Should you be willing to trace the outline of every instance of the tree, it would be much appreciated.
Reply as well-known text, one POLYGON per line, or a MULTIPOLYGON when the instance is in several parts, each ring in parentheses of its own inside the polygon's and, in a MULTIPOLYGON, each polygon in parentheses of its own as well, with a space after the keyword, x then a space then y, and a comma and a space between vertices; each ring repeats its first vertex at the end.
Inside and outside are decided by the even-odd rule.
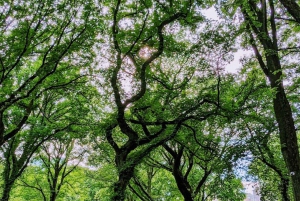
POLYGON ((279 144, 275 145, 277 140, 271 130, 267 133, 261 131, 259 125, 255 128, 251 128, 247 125, 251 138, 249 143, 249 149, 253 155, 254 158, 249 168, 251 174, 255 176, 257 175, 260 182, 260 193, 262 198, 266 200, 270 199, 275 198, 276 194, 282 197, 282 201, 290 201, 289 188, 289 177, 286 170, 284 166, 284 162, 282 159, 281 153, 276 153, 276 147, 278 148, 279 144), (273 185, 279 182, 278 186, 273 185), (271 169, 273 173, 269 173, 271 169), (267 197, 271 195, 272 197, 267 197))
POLYGON ((40 192, 44 200, 54 201, 57 199, 62 187, 65 183, 66 178, 76 169, 80 162, 82 162, 85 152, 82 148, 78 147, 74 147, 75 140, 66 139, 64 140, 52 140, 52 142, 45 143, 42 145, 42 149, 41 153, 39 153, 38 157, 34 162, 41 165, 42 170, 46 176, 47 186, 48 184, 48 190, 42 187, 36 179, 36 184, 31 184, 26 182, 22 180, 23 186, 35 189, 40 192), (50 197, 47 199, 47 195, 50 197))
MULTIPOLYGON (((213 27, 213 30, 209 30, 202 35, 207 37, 213 33, 215 38, 201 39, 197 45, 175 38, 178 36, 172 34, 170 27, 174 26, 180 30, 178 35, 185 31, 185 24, 190 25, 200 23, 196 26, 203 25, 201 20, 190 20, 194 17, 192 10, 184 13, 173 4, 173 8, 168 13, 166 5, 154 3, 151 5, 136 3, 134 8, 118 1, 113 13, 112 36, 112 54, 109 61, 111 65, 105 75, 111 86, 106 89, 114 95, 107 99, 115 101, 111 107, 112 113, 103 124, 107 140, 115 152, 115 162, 120 179, 114 185, 113 200, 123 200, 125 190, 134 174, 135 168, 151 151, 178 135, 186 122, 197 123, 204 121, 210 116, 223 115, 229 118, 244 110, 248 97, 255 88, 253 84, 245 84, 249 90, 249 95, 246 90, 242 90, 243 93, 236 94, 228 92, 229 82, 224 85, 225 97, 221 96, 221 74, 224 63, 228 60, 227 56, 230 49, 229 35, 222 32, 224 34, 215 34, 215 30, 223 28, 222 26, 213 27), (148 10, 154 6, 157 13, 147 14, 148 10), (136 23, 132 28, 125 25, 131 21, 136 23), (233 100, 230 94, 237 95, 237 101, 233 100), (142 19, 138 13, 146 13, 142 19), (208 56, 215 56, 218 58, 214 60, 208 56), (155 19, 159 13, 161 20, 155 19), (217 49, 209 49, 215 44, 217 49)), ((228 80, 232 81, 234 78, 229 76, 228 80)), ((194 4, 185 6, 193 8, 194 4)))
POLYGON ((58 139, 71 132, 76 133, 72 138, 78 138, 80 134, 86 133, 87 125, 93 123, 90 115, 91 111, 87 102, 87 98, 93 93, 91 87, 89 90, 81 91, 87 86, 86 83, 81 84, 77 83, 73 83, 66 87, 52 91, 44 92, 39 104, 33 109, 30 116, 27 121, 19 132, 19 135, 16 135, 7 142, 0 148, 3 153, 4 161, 4 166, 3 175, 4 183, 3 187, 2 200, 8 200, 10 192, 15 182, 22 174, 30 162, 33 155, 36 155, 43 143, 51 139, 58 139), (78 87, 83 88, 78 90, 75 97, 73 91, 78 87), (67 87, 72 87, 72 90, 71 90, 67 87))
POLYGON ((282 65, 279 46, 281 41, 285 41, 279 37, 279 29, 281 32, 284 27, 279 25, 281 24, 275 22, 275 15, 278 10, 273 0, 257 2, 250 0, 238 4, 244 17, 244 29, 248 44, 251 45, 259 65, 266 77, 270 83, 270 87, 276 92, 273 98, 273 108, 278 126, 282 153, 285 161, 286 166, 291 175, 295 201, 296 200, 300 200, 300 161, 296 130, 292 111, 283 82, 285 69, 282 65))
MULTIPOLYGON (((96 194, 99 189, 98 186, 99 185, 97 171, 91 170, 85 167, 78 166, 72 173, 68 175, 65 180, 65 184, 63 185, 57 198, 57 200, 72 201, 91 201, 99 199, 96 194)), ((25 172, 21 177, 16 183, 12 191, 10 196, 11 200, 25 201, 27 200, 36 201, 45 200, 49 200, 49 196, 48 185, 46 177, 44 170, 39 167, 35 164, 31 163, 28 167, 25 172), (42 189, 45 194, 45 198, 43 198, 42 193, 38 190, 42 189), (33 185, 30 187, 26 186, 26 184, 33 185)))
POLYGON ((250 166, 244 167, 261 185, 262 199, 274 199, 267 190, 283 200, 295 199, 300 201, 300 159, 297 141, 297 128, 299 121, 299 82, 298 73, 299 41, 299 4, 293 0, 266 0, 220 1, 220 21, 206 19, 201 11, 215 4, 211 1, 151 0, 80 1, 60 0, 17 1, 11 2, 6 0, 0 3, 0 88, 0 139, 3 200, 13 199, 20 200, 133 200, 199 200, 244 200, 241 181, 235 171, 240 161, 248 160, 250 166), (254 49, 254 57, 242 58, 243 69, 236 74, 226 74, 224 68, 232 59, 234 49, 249 48, 254 49), (77 150, 83 147, 90 149, 89 164, 81 168, 83 152, 77 150), (281 155, 277 149, 279 145, 282 151, 281 155), (279 185, 270 185, 272 181, 279 185), (82 174, 82 179, 75 178, 82 174))
MULTIPOLYGON (((118 1, 113 9, 112 38, 115 63, 112 63, 111 69, 109 73, 109 79, 114 98, 115 120, 112 120, 106 127, 106 138, 115 151, 115 162, 118 172, 118 180, 114 186, 114 194, 112 200, 125 200, 125 190, 134 173, 135 166, 141 162, 142 158, 149 154, 153 149, 159 146, 176 135, 184 121, 194 118, 203 120, 214 112, 206 113, 201 113, 201 106, 211 102, 199 96, 194 99, 187 99, 186 102, 191 101, 193 106, 187 108, 183 106, 183 102, 177 102, 177 98, 187 86, 190 80, 181 78, 183 68, 179 70, 172 83, 165 83, 151 71, 151 68, 157 68, 158 72, 163 72, 163 68, 159 66, 168 65, 166 62, 162 63, 161 57, 166 52, 177 51, 172 37, 164 33, 164 29, 173 25, 176 21, 183 20, 188 16, 192 17, 189 11, 194 5, 187 2, 182 5, 182 2, 174 2, 166 9, 166 5, 155 2, 151 4, 148 2, 134 2, 128 5, 118 1), (121 79, 127 79, 131 79, 132 85, 131 92, 127 93, 123 92, 122 83, 121 79), (127 19, 135 22, 135 26, 133 30, 122 23, 127 19), (171 114, 169 107, 173 101, 175 106, 171 110, 177 110, 176 114, 171 114), (113 135, 118 136, 121 141, 114 139, 113 135), (127 74, 128 70, 134 72, 133 74, 127 74), (152 9, 156 10, 152 15, 150 11, 152 9), (167 115, 162 119, 163 113, 167 115), (164 90, 159 92, 160 87, 164 90), (128 38, 123 39, 127 34, 128 38), (166 96, 161 93, 168 93, 166 96), (119 137, 121 133, 124 137, 119 137), (169 12, 165 11, 169 8, 169 12), (119 128, 119 132, 115 131, 119 128), (160 113, 155 114, 156 111, 160 113)), ((164 61, 167 61, 167 54, 165 54, 164 61)))
POLYGON ((5 184, 4 182, 2 199, 7 200, 14 183, 19 178, 30 163, 32 156, 36 156, 39 152, 42 144, 50 140, 58 139, 68 137, 74 139, 84 140, 81 135, 88 133, 87 129, 93 124, 91 114, 91 109, 87 103, 87 98, 93 93, 91 89, 80 92, 82 90, 78 90, 76 96, 74 96, 73 91, 77 87, 85 88, 86 84, 85 82, 83 86, 79 84, 68 86, 74 88, 70 92, 66 86, 63 90, 49 91, 45 92, 39 106, 32 111, 32 115, 28 119, 24 127, 19 133, 20 134, 13 137, 13 138, 3 145, 2 149, 5 160, 3 173, 5 184), (72 136, 68 136, 71 132, 72 136))
POLYGON ((266 104, 269 100, 262 101, 254 100, 259 104, 264 104, 264 111, 261 111, 258 116, 254 114, 250 117, 252 121, 246 120, 242 123, 245 126, 241 126, 247 129, 244 132, 248 133, 244 135, 246 143, 245 146, 246 146, 245 150, 250 151, 252 159, 249 168, 249 174, 254 176, 259 182, 259 191, 262 199, 267 200, 278 199, 278 196, 281 196, 281 200, 289 201, 291 196, 289 186, 290 182, 290 178, 283 159, 282 154, 279 150, 280 144, 279 138, 277 134, 278 128, 274 125, 275 120, 270 109, 271 104, 266 104), (277 185, 273 185, 276 183, 277 185))
MULTIPOLYGON (((161 168, 172 173, 178 189, 185 200, 204 200, 218 198, 232 200, 238 200, 244 197, 244 193, 242 191, 242 185, 232 172, 232 170, 234 159, 232 159, 233 151, 231 139, 235 138, 234 134, 229 134, 222 131, 222 129, 217 127, 217 123, 212 120, 201 124, 201 122, 193 125, 184 124, 185 129, 173 140, 164 144, 164 150, 156 154, 160 156, 150 157, 146 164, 151 167, 161 168), (218 190, 215 186, 222 186, 223 191, 218 190)), ((151 185, 155 186, 155 182, 151 185)))
POLYGON ((40 98, 45 91, 61 88, 71 83, 80 81, 85 76, 84 71, 79 69, 90 65, 93 60, 93 56, 91 49, 94 42, 93 13, 95 10, 91 2, 71 1, 66 0, 57 2, 52 0, 45 1, 19 1, 15 2, 5 1, 1 2, 0 29, 2 34, 0 41, 1 50, 0 61, 0 83, 1 87, 0 94, 0 146, 19 132, 25 124, 40 98), (10 124, 11 119, 14 123, 10 124))
MULTIPOLYGON (((136 172, 134 176, 130 182, 128 191, 127 195, 133 200, 137 200, 138 199, 143 201, 146 200, 180 200, 182 197, 174 181, 174 178, 170 172, 165 170, 160 167, 154 167, 149 163, 147 158, 144 162, 139 165, 136 172)), ((151 153, 152 157, 158 158, 159 151, 155 151, 151 153)))
POLYGON ((2 196, 1 200, 8 201, 9 199, 10 192, 16 180, 23 172, 26 168, 32 156, 43 142, 50 138, 50 136, 39 136, 41 137, 36 136, 32 139, 30 135, 26 138, 26 134, 24 138, 20 135, 21 136, 16 136, 10 139, 6 145, 1 148, 5 150, 4 152, 5 166, 3 172, 3 178, 4 180, 2 196))

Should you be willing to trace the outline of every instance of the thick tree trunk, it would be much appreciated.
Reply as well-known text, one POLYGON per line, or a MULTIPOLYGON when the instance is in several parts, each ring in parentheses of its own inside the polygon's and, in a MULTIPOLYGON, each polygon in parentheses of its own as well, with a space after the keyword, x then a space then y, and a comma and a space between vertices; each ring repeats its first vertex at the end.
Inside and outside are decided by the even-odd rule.
POLYGON ((296 130, 294 124, 294 120, 293 120, 291 108, 286 96, 282 83, 279 79, 275 79, 271 82, 272 88, 276 88, 277 90, 276 96, 273 101, 275 114, 279 129, 280 135, 281 150, 287 167, 292 180, 294 199, 296 201, 300 201, 300 162, 299 151, 298 147, 296 130))
POLYGON ((9 201, 10 193, 13 186, 13 182, 5 182, 2 194, 1 201, 9 201))
POLYGON ((55 192, 51 192, 50 197, 50 201, 55 201, 56 199, 57 194, 55 192))
POLYGON ((173 173, 174 177, 176 181, 177 186, 181 193, 184 198, 184 201, 193 201, 193 198, 191 193, 189 189, 189 184, 184 179, 182 175, 179 171, 180 170, 174 170, 173 173))
MULTIPOLYGON (((183 155, 184 149, 183 145, 178 151, 178 153, 166 145, 165 144, 165 149, 173 156, 174 160, 173 168, 173 172, 172 173, 175 179, 177 186, 181 193, 184 198, 184 201, 193 201, 192 190, 187 178, 184 177, 182 171, 182 161, 181 159, 183 155)), ((190 164, 191 166, 189 167, 192 167, 192 164, 190 164)))
POLYGON ((125 199, 125 191, 128 185, 131 178, 133 177, 134 173, 134 168, 131 167, 127 168, 122 167, 118 168, 123 170, 119 171, 119 177, 118 181, 114 184, 114 193, 112 197, 112 201, 124 201, 125 199), (125 169, 122 169, 123 168, 125 169))

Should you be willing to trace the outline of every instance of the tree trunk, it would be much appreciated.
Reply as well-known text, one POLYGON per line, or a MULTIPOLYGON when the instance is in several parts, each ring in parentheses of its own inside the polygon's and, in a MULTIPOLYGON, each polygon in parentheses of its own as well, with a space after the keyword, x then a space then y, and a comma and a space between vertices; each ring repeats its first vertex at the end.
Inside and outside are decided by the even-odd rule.
POLYGON ((174 177, 176 181, 177 186, 181 193, 184 198, 184 201, 193 201, 192 195, 189 189, 189 184, 185 180, 182 175, 179 171, 180 170, 174 170, 173 173, 174 177))
POLYGON ((187 178, 184 177, 182 171, 182 161, 181 159, 183 155, 184 149, 183 145, 178 151, 178 153, 177 153, 171 149, 171 148, 166 145, 165 144, 165 149, 173 156, 174 160, 173 168, 173 172, 172 172, 176 182, 177 186, 181 193, 184 198, 184 201, 193 201, 192 190, 191 192, 191 187, 187 179, 187 178))
POLYGON ((55 201, 56 199, 57 194, 55 192, 51 192, 50 197, 50 201, 55 201))
MULTIPOLYGON (((57 183, 59 172, 59 170, 58 172, 56 168, 55 172, 54 177, 52 180, 52 184, 49 183, 50 187, 50 200, 48 201, 55 201, 58 194, 58 191, 56 189, 57 183)), ((55 167, 57 168, 57 163, 55 167)), ((48 171, 50 171, 49 169, 48 171)))
MULTIPOLYGON (((283 78, 283 71, 278 53, 277 34, 275 19, 275 10, 273 1, 269 0, 270 10, 270 17, 271 37, 266 25, 267 21, 267 15, 265 4, 260 11, 254 1, 249 1, 249 4, 241 7, 246 21, 249 22, 250 42, 254 50, 254 52, 259 63, 266 76, 269 80, 271 84, 271 88, 275 90, 276 94, 273 100, 273 106, 277 123, 278 123, 279 132, 281 149, 285 163, 292 180, 294 199, 296 201, 300 201, 300 160, 299 153, 296 130, 295 128, 292 111, 284 89, 282 78, 283 78), (252 34, 252 30, 255 34, 263 47, 266 60, 266 65, 255 43, 255 39, 252 34), (250 11, 256 13, 257 20, 262 23, 263 27, 257 27, 252 17, 248 12, 250 11), (245 9, 246 6, 249 10, 245 9)), ((292 0, 281 0, 284 1, 294 1, 292 0)))
POLYGON ((2 201, 9 201, 10 193, 13 186, 13 182, 7 181, 9 182, 5 182, 2 195, 1 200, 2 201))
POLYGON ((276 88, 277 90, 276 96, 273 100, 274 110, 280 133, 281 150, 287 167, 292 180, 294 199, 296 201, 300 201, 300 161, 298 145, 297 140, 297 136, 291 109, 290 105, 288 101, 281 81, 280 83, 278 78, 271 81, 272 88, 276 88))
MULTIPOLYGON (((125 199, 125 191, 128 185, 131 178, 133 177, 134 173, 134 168, 132 167, 128 167, 130 168, 124 168, 123 170, 119 171, 119 177, 118 181, 114 184, 114 193, 112 197, 112 201, 124 201, 125 199)), ((121 169, 123 167, 121 167, 117 169, 121 169)))

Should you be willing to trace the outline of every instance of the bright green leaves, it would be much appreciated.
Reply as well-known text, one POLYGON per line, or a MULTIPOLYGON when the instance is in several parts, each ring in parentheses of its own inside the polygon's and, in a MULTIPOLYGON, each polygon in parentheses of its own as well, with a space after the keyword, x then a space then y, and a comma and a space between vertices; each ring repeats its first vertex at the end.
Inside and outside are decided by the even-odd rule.
MULTIPOLYGON (((0 82, 1 86, 0 113, 5 115, 9 112, 13 118, 19 114, 13 112, 17 110, 18 105, 27 105, 26 109, 28 114, 34 109, 29 107, 29 102, 33 101, 35 106, 45 91, 68 87, 67 85, 74 87, 76 83, 82 83, 87 81, 84 77, 87 67, 92 65, 95 55, 91 49, 94 43, 94 39, 96 32, 95 21, 88 21, 90 17, 94 17, 95 7, 86 7, 86 11, 80 2, 62 1, 55 3, 51 0, 48 1, 34 2, 17 2, 14 4, 5 4, 2 8, 6 17, 0 27, 3 33, 0 40, 0 44, 2 51, 0 56, 1 62, 1 69, 0 82), (88 18, 85 14, 89 13, 88 18)), ((14 126, 21 128, 26 121, 24 118, 24 121, 14 122, 14 126)), ((10 133, 9 129, 0 134, 3 136, 10 133)), ((1 119, 8 128, 6 119, 1 119)), ((85 5, 91 5, 90 2, 85 2, 85 5)), ((16 135, 17 131, 11 134, 16 135)), ((23 113, 23 118, 27 115, 23 113)))
MULTIPOLYGON (((179 162, 181 172, 194 190, 193 195, 195 199, 211 193, 211 199, 217 198, 221 200, 244 200, 241 183, 232 173, 237 158, 246 156, 250 148, 245 146, 246 141, 254 146, 256 142, 263 143, 261 138, 250 138, 251 133, 245 132, 245 122, 257 128, 270 127, 274 123, 270 101, 275 97, 274 90, 267 89, 269 83, 252 59, 244 60, 243 67, 236 75, 225 74, 224 67, 233 60, 233 52, 239 47, 235 44, 249 24, 244 24, 237 28, 239 21, 238 7, 249 2, 233 1, 221 2, 221 8, 227 16, 225 20, 217 21, 205 19, 201 14, 203 8, 208 8, 213 5, 213 1, 154 1, 148 0, 88 2, 81 0, 75 2, 67 0, 59 1, 48 0, 39 2, 1 2, 0 28, 4 34, 0 38, 0 118, 1 135, 13 134, 22 143, 50 136, 61 140, 80 139, 91 149, 96 149, 90 158, 91 168, 100 168, 95 172, 87 170, 92 178, 75 179, 84 174, 82 170, 76 171, 69 181, 79 181, 74 183, 74 189, 64 189, 61 197, 67 200, 100 199, 111 200, 110 195, 119 196, 110 186, 120 186, 126 194, 128 200, 137 200, 140 195, 144 200, 157 199, 174 200, 183 198, 173 176, 176 157, 171 156, 172 151, 166 152, 162 147, 168 145, 180 157, 180 148, 185 149, 179 162), (195 192, 201 178, 205 179, 201 187, 201 191, 195 192), (80 186, 91 190, 88 196, 80 190, 80 186), (151 157, 159 163, 149 163, 151 157), (233 15, 237 19, 229 19, 233 15)), ((42 188, 46 188, 46 172, 42 169, 37 170, 33 165, 24 179, 30 183, 39 182, 42 188), (37 173, 37 180, 31 175, 37 173)), ((263 24, 259 20, 255 11, 249 6, 245 8, 253 29, 262 29, 263 24)), ((296 76, 290 79, 295 85, 287 87, 294 93, 290 96, 294 103, 294 114, 298 114, 297 96, 299 80, 296 76)), ((290 55, 289 49, 281 53, 279 49, 266 48, 262 56, 265 63, 266 57, 278 55, 287 58, 285 52, 290 55)), ((282 78, 292 77, 297 64, 286 65, 285 70, 275 70, 269 75, 291 72, 282 78)), ((290 33, 279 31, 285 35, 280 43, 287 41, 289 46, 298 42, 290 33)), ((258 161, 258 150, 251 150, 257 155, 252 164, 267 173, 268 169, 258 161)), ((270 142, 270 150, 278 149, 278 139, 270 142)), ((277 152, 274 165, 281 164, 280 157, 277 152)), ((266 35, 256 34, 253 39, 265 39, 266 35)), ((34 199, 28 195, 31 190, 24 196, 27 200, 34 199)), ((261 8, 256 1, 254 7, 261 8)), ((244 40, 249 42, 250 36, 244 40)), ((298 30, 294 27, 292 33, 298 30)))

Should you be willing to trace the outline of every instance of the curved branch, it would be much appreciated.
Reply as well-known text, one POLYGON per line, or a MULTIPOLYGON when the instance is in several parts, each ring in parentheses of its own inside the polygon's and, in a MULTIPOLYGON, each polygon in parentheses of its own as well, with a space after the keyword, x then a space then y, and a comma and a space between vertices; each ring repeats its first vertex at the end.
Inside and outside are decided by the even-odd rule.
POLYGON ((129 104, 137 101, 141 98, 142 98, 146 91, 146 70, 149 65, 162 54, 164 49, 164 45, 163 28, 167 25, 171 23, 181 17, 185 17, 187 15, 185 14, 180 12, 173 15, 169 18, 165 20, 158 26, 157 31, 158 36, 159 40, 159 44, 158 49, 153 55, 144 62, 141 68, 140 79, 140 90, 137 94, 126 100, 125 101, 123 105, 123 109, 124 108, 129 105, 129 104))

